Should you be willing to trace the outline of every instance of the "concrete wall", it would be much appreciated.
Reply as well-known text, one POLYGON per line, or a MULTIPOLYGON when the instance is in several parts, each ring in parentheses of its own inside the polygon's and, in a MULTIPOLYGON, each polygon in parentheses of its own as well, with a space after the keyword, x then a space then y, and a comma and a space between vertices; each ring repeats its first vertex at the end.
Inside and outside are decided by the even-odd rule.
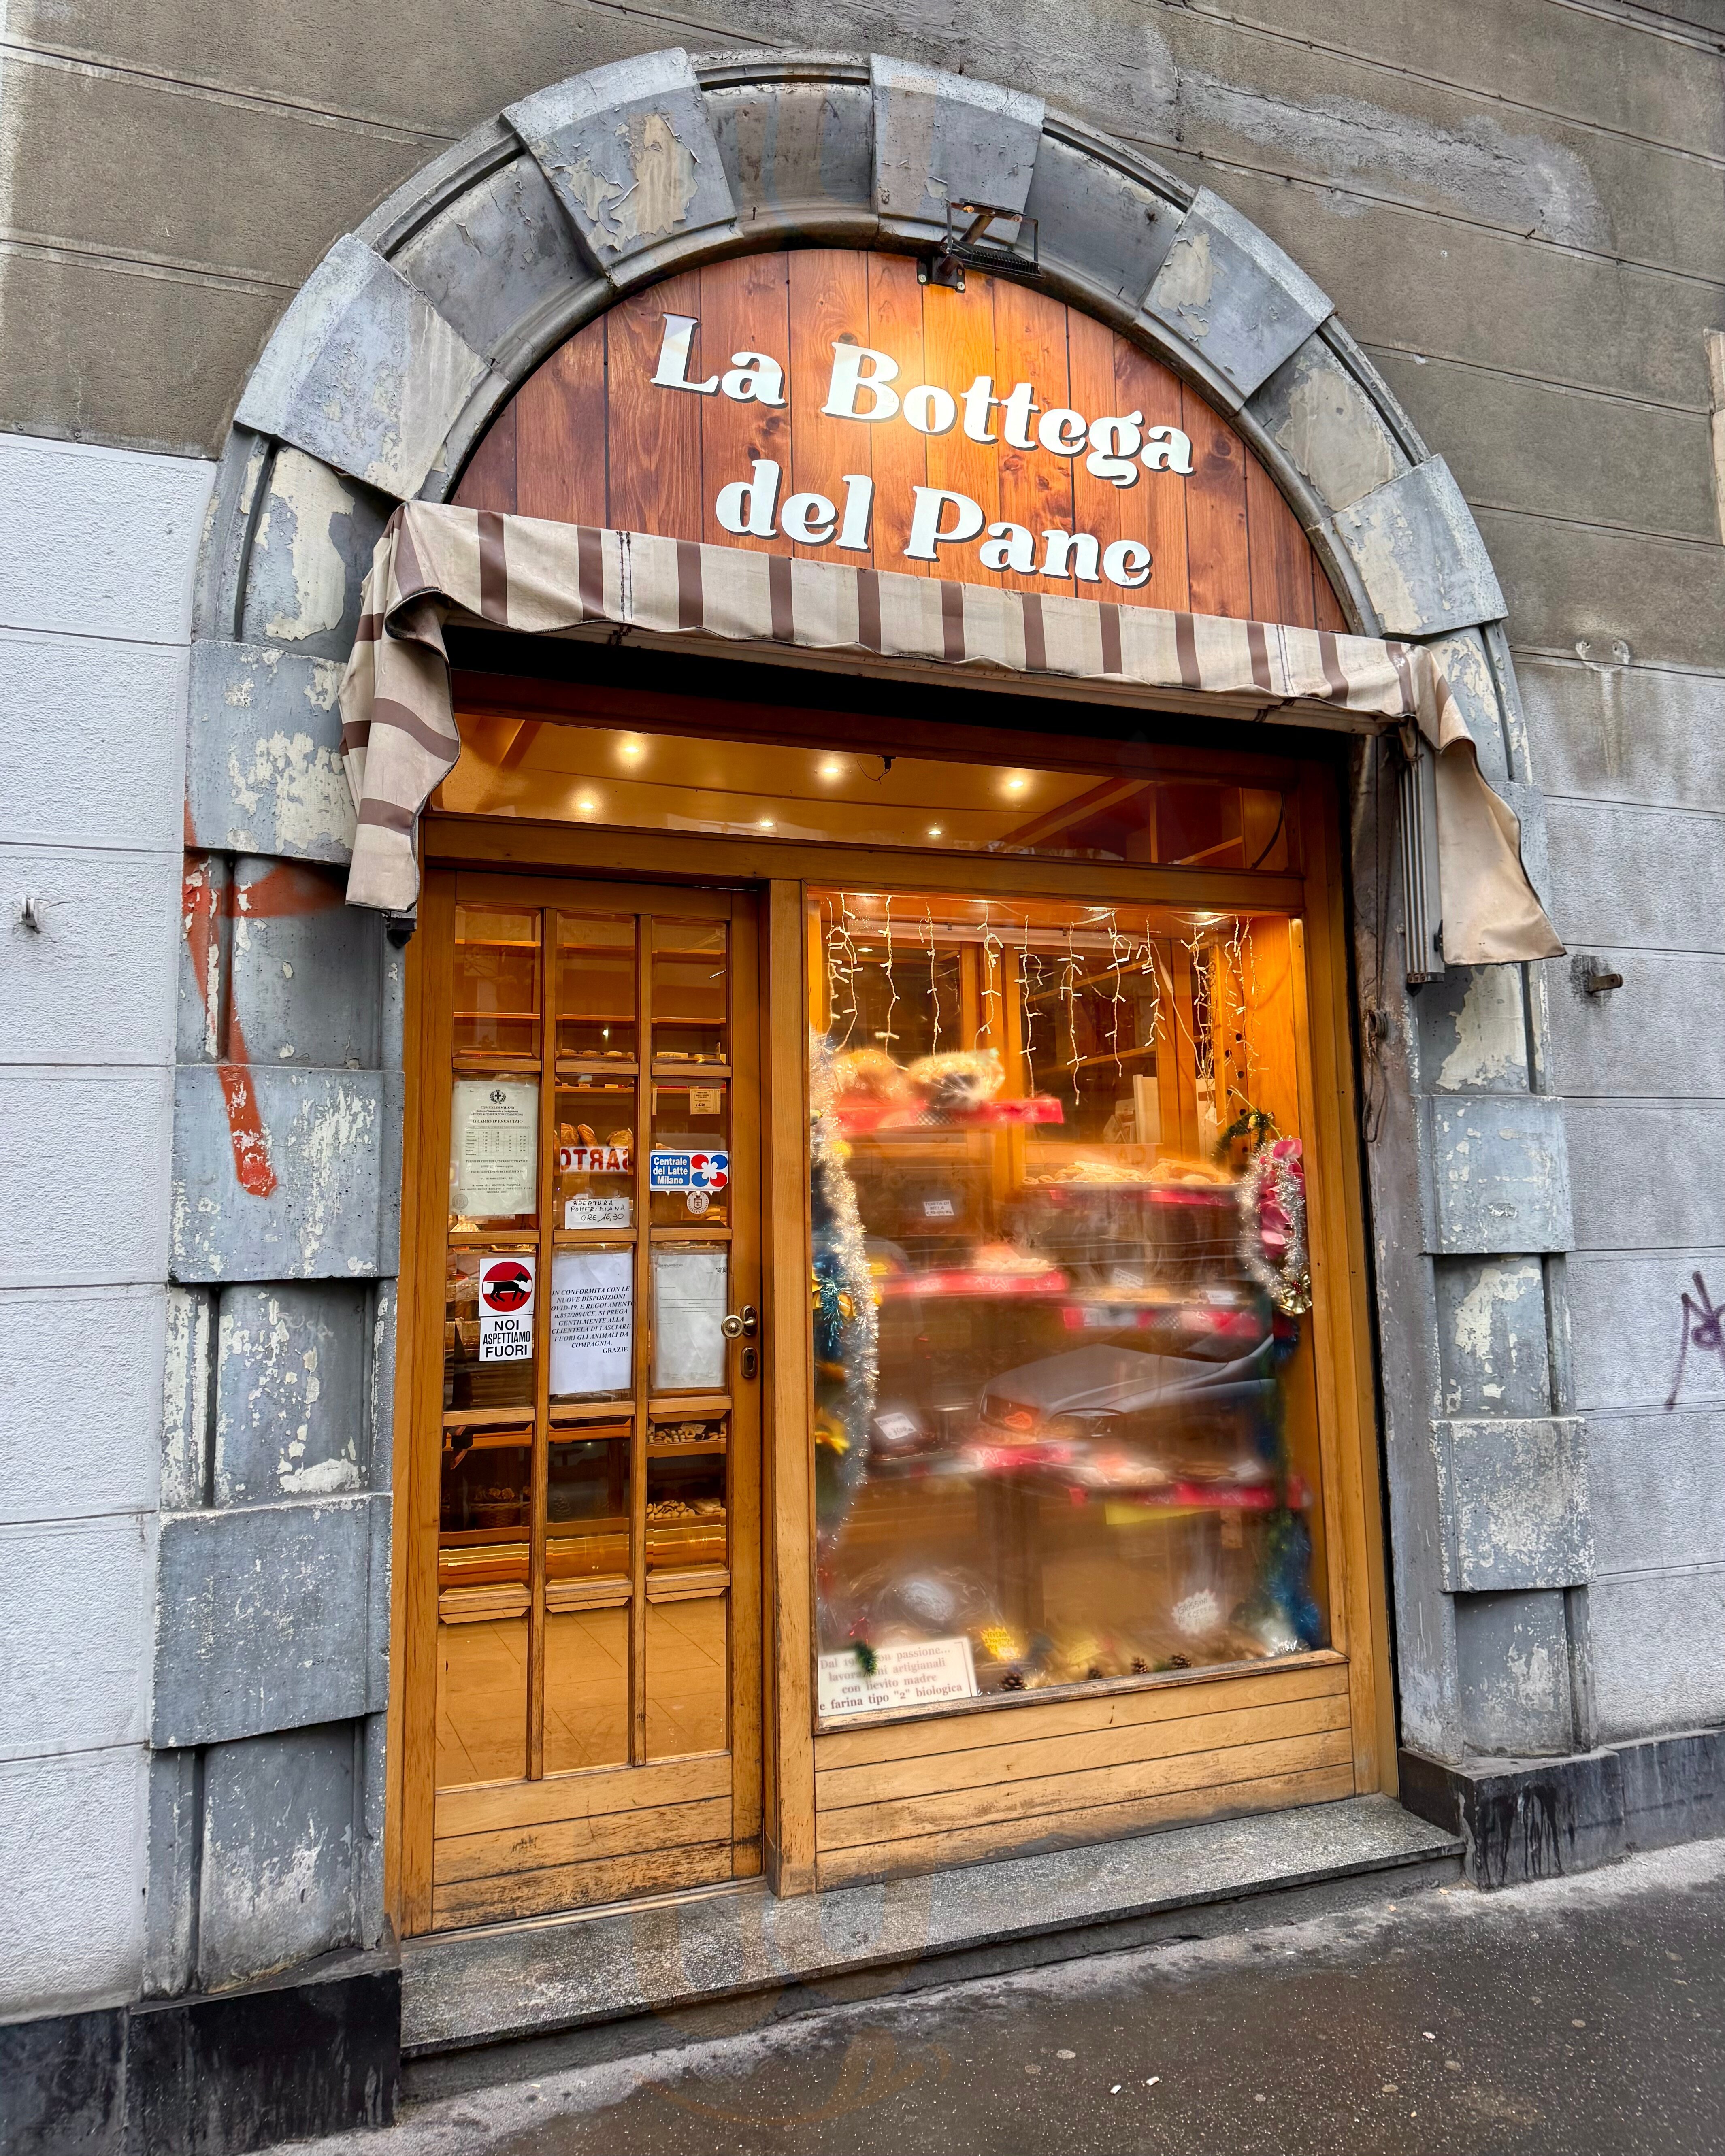
MULTIPOLYGON (((1725 1363, 1692 1350, 1679 1407, 1666 1411, 1691 1276, 1722 1241, 1709 1169, 1720 1097, 1717 982, 1725 953, 1717 855, 1725 578, 1712 480, 1706 333, 1725 310, 1725 20, 1703 0, 1681 10, 1451 0, 1265 0, 1228 8, 1118 0, 997 10, 842 1, 640 15, 561 0, 357 15, 327 1, 244 11, 212 42, 207 8, 175 0, 119 16, 85 0, 11 0, 0 80, 0 423, 33 435, 211 453, 270 326, 330 243, 470 124, 571 71, 674 43, 892 51, 1038 91, 1237 205, 1318 280, 1469 496, 1502 583, 1529 717, 1522 735, 1507 667, 1491 671, 1504 770, 1550 791, 1548 891, 1563 932, 1626 976, 1615 996, 1586 997, 1560 962, 1503 1009, 1468 1011, 1469 983, 1403 1043, 1413 1088, 1435 1118, 1447 1092, 1522 1095, 1573 1092, 1576 1256, 1533 1261, 1463 1241, 1436 1260, 1438 1340, 1399 1369, 1414 1392, 1390 1411, 1443 1421, 1434 1489, 1466 1461, 1514 1488, 1523 1438, 1566 1475, 1563 1418, 1588 1414, 1595 1553, 1553 1584, 1442 1594, 1445 1663, 1460 1671, 1527 1671, 1520 1721, 1494 1722, 1490 1686, 1431 1707, 1430 1730, 1485 1743, 1513 1728, 1528 1750, 1725 1717, 1725 1676, 1694 1645, 1716 1636, 1723 1533, 1711 1528, 1725 1363), (1524 1394, 1468 1387, 1468 1342, 1522 1308, 1543 1373, 1524 1394), (1500 1035, 1525 1042, 1521 1060, 1464 1051, 1500 1035)), ((198 1249, 176 1245, 176 1335, 212 1384, 208 1416, 178 1415, 170 1447, 176 1591, 217 1608, 227 1562, 270 1532, 328 1554, 384 1483, 363 1416, 325 1431, 318 1459, 281 1465, 275 1435, 223 1422, 221 1371, 299 1326, 354 1360, 377 1319, 326 1286, 282 1301, 292 1237, 267 1221, 234 1286, 217 1288, 198 1249)), ((362 1738, 377 1671, 324 1712, 280 1673, 267 1700, 221 1697, 203 1642, 157 1696, 158 1847, 236 1848, 233 1866, 288 1877, 295 1851, 223 1838, 245 1791, 305 1788, 322 1849, 376 1768, 362 1738)), ((326 703, 344 601, 298 581, 290 530, 311 513, 340 552, 378 511, 364 490, 309 505, 279 459, 285 608, 221 632, 300 645, 274 689, 326 703)), ((388 1106, 336 1074, 388 1067, 381 1045, 311 1042, 295 1009, 276 1108, 317 1125, 388 1106)), ((344 836, 336 774, 320 768, 289 791, 315 842, 224 824, 211 874, 245 882, 249 854, 337 859, 344 836)), ((190 1937, 192 1887, 167 1865, 155 1897, 158 1989, 241 1969, 244 1943, 190 1937)), ((193 1004, 182 1031, 182 1127, 207 1131, 212 1175, 227 1143, 210 1066, 225 1050, 193 1004)), ((136 1117, 118 1118, 140 1163, 126 1184, 140 1234, 167 1235, 150 1195, 166 1149, 136 1117)), ((236 1005, 271 1024, 267 965, 224 946, 236 1005)), ((339 1936, 352 1881, 313 1857, 322 1899, 308 1939, 339 1936)), ((308 1642, 364 1635, 369 1611, 306 1605, 308 1642)), ((54 1094, 63 1128, 78 1112, 80 1075, 54 1094)), ((390 1270, 375 1219, 360 1270, 390 1270)), ((74 998, 54 996, 54 1024, 75 1031, 74 998)), ((112 1060, 106 1014, 85 1045, 112 1060)), ((106 1259, 113 1234, 65 1265, 106 1259)), ((16 1126, 46 1143, 53 1116, 16 1126)))
POLYGON ((0 2016, 136 1994, 143 1949, 146 1753, 167 1287, 168 1172, 182 843, 186 666, 193 568, 211 478, 207 463, 13 436, 0 439, 0 2016), (39 930, 21 921, 24 898, 35 901, 39 930))

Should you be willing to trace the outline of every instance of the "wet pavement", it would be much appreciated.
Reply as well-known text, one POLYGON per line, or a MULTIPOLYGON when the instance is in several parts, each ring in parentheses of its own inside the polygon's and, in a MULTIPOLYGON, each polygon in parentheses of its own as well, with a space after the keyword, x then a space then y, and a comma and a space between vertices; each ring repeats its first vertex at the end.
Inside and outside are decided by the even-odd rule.
POLYGON ((405 2107, 394 2132, 311 2144, 331 2156, 711 2156, 776 2152, 839 2156, 1030 2156, 1030 2152, 1202 2152, 1202 2156, 1640 2156, 1725 2149, 1725 1841, 1645 1856, 1579 1878, 1486 1896, 1458 1886, 1295 1925, 1093 1958, 747 2028, 753 2008, 737 2004, 737 2034, 627 2061, 534 2074, 532 2051, 507 2054, 515 2081, 405 2107))

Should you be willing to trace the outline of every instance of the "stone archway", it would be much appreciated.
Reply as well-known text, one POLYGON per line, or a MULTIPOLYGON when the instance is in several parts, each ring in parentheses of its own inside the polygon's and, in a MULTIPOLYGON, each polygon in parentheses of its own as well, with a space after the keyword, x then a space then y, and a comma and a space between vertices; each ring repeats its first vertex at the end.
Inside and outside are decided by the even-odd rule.
MULTIPOLYGON (((522 100, 458 144, 334 245, 290 306, 242 394, 220 466, 195 604, 188 749, 187 1010, 176 1094, 172 1260, 180 1447, 206 1458, 226 1358, 251 1357, 244 1383, 278 1386, 304 1340, 341 1370, 367 1465, 357 1484, 295 1486, 264 1512, 192 1509, 163 1518, 154 1728, 165 1805, 196 1747, 255 1739, 259 1777, 287 1731, 346 1716, 362 1724, 367 1815, 381 1822, 388 1531, 388 1404, 399 1195, 401 960, 377 922, 338 904, 352 826, 334 697, 373 542, 396 501, 448 498, 489 421, 547 352, 639 285, 719 257, 814 243, 908 251, 943 235, 947 202, 980 202, 1034 220, 1045 287, 1151 352, 1232 417, 1293 507, 1358 630, 1437 642, 1491 780, 1526 813, 1532 809, 1497 583, 1463 499, 1309 277, 1229 204, 1021 93, 887 58, 689 56, 665 50, 574 77, 522 100), (271 1301, 270 1324, 224 1323, 234 1299, 271 1301)), ((1357 824, 1363 1020, 1386 1101, 1371 1163, 1391 1473, 1406 1736, 1458 1760, 1463 1747, 1453 1597, 1473 1589, 1453 1530, 1458 1507, 1512 1503, 1517 1446, 1558 1446, 1569 1512, 1522 1537, 1522 1571, 1489 1584, 1543 1594, 1584 1579, 1584 1479, 1561 1409, 1476 1444, 1429 1416, 1440 1389, 1435 1260, 1536 1262, 1568 1242, 1558 1104, 1530 1089, 1495 1092, 1490 1142, 1420 1085, 1437 1044, 1527 1034, 1524 988, 1486 997, 1455 973, 1415 1006, 1385 980, 1392 911, 1376 889, 1374 808, 1363 799, 1357 824), (1445 1171, 1455 1146, 1471 1142, 1477 1166, 1465 1200, 1445 1171)), ((378 1846, 358 1855, 354 1892, 367 1938, 383 1918, 378 1846)), ((179 1862, 175 1845, 152 1851, 152 1872, 179 1862)))

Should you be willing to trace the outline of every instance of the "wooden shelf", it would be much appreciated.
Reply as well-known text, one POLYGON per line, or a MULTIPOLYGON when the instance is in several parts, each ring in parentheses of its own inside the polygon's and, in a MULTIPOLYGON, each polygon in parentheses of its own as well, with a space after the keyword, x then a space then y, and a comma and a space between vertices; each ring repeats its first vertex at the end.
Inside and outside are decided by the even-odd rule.
POLYGON ((610 1422, 620 1425, 632 1423, 634 1406, 632 1395, 609 1401, 550 1402, 548 1410, 549 1422, 554 1426, 576 1425, 591 1422, 610 1422))
POLYGON ((490 1430, 512 1425, 521 1430, 523 1442, 531 1442, 535 1413, 531 1403, 517 1406, 444 1409, 441 1415, 441 1425, 445 1431, 459 1427, 490 1430))
POLYGON ((730 1411, 732 1403, 729 1393, 649 1397, 648 1413, 652 1419, 685 1419, 709 1417, 730 1411))

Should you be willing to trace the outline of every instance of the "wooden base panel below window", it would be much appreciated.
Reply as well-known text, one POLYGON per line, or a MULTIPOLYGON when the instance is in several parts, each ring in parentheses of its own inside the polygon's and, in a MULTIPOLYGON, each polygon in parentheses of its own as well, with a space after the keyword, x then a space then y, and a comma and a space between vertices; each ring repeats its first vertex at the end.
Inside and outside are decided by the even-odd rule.
POLYGON ((434 1847, 433 1930, 515 1919, 715 1883, 753 1872, 759 1864, 735 1861, 732 1842, 732 1762, 727 1753, 646 1768, 583 1773, 542 1781, 447 1793, 439 1799, 439 1817, 465 1830, 439 1833, 434 1847))
POLYGON ((906 1876, 961 1864, 1113 1839, 1164 1826, 1349 1796, 1356 1789, 1346 1662, 1329 1656, 1273 1674, 1079 1701, 829 1733, 815 1740, 817 1878, 823 1887, 906 1876))

